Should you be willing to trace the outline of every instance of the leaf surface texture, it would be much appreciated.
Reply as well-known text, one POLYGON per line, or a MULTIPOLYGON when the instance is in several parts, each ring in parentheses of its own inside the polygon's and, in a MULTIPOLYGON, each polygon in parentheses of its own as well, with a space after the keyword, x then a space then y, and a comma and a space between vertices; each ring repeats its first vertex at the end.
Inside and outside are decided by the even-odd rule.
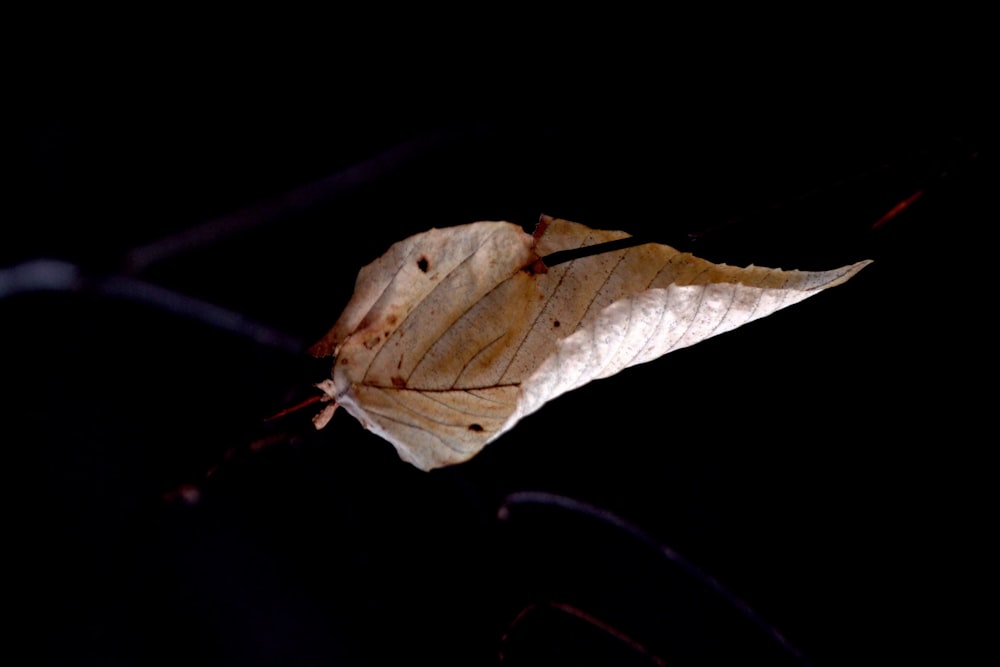
POLYGON ((329 333, 310 350, 317 356, 334 356, 332 378, 321 386, 335 403, 359 419, 364 426, 393 443, 402 458, 424 470, 465 461, 546 402, 567 391, 760 318, 848 280, 870 262, 865 261, 829 271, 809 272, 714 264, 661 244, 649 243, 603 252, 601 244, 629 237, 625 232, 595 230, 566 220, 543 218, 533 236, 508 222, 482 222, 425 232, 399 242, 359 273, 353 297, 329 333), (544 259, 558 252, 580 249, 595 246, 594 253, 547 267, 544 259))

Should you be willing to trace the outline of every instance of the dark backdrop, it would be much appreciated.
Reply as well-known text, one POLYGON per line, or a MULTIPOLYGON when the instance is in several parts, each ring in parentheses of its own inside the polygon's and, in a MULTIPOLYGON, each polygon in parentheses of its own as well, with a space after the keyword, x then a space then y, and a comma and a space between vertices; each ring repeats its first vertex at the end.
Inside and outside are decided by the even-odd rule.
POLYGON ((10 507, 11 588, 28 588, 22 612, 42 662, 53 664, 405 664, 470 665, 512 664, 655 664, 616 632, 674 665, 732 660, 796 665, 794 656, 697 576, 650 545, 662 543, 723 584, 816 664, 887 661, 937 650, 959 652, 978 627, 964 612, 977 507, 985 501, 976 392, 965 388, 987 361, 975 348, 983 316, 964 310, 987 220, 984 138, 958 114, 939 119, 920 106, 940 91, 964 101, 964 88, 890 65, 858 85, 824 67, 802 81, 789 70, 764 75, 749 66, 699 80, 691 75, 591 76, 591 65, 543 71, 522 87, 502 67, 430 84, 423 68, 406 64, 390 78, 345 75, 347 58, 325 77, 264 72, 261 62, 174 75, 168 62, 135 79, 66 58, 31 82, 30 119, 17 121, 14 213, 5 224, 2 362, 10 393, 7 450, 17 495, 10 507), (316 434, 300 418, 274 428, 261 420, 302 397, 327 369, 300 352, 333 323, 351 293, 356 272, 395 241, 426 229, 495 218, 532 226, 539 212, 642 235, 727 263, 821 270, 871 257, 876 262, 848 284, 747 327, 570 393, 524 421, 468 464, 429 473, 413 469, 343 412, 316 434), (497 519, 505 497, 521 490, 556 494, 611 511, 643 531, 642 536, 560 507, 522 502, 497 519), (249 443, 285 427, 299 435, 251 454, 249 443), (198 486, 199 501, 191 505, 169 493, 186 482, 198 486), (888 210, 919 192, 910 208, 873 230, 888 210), (157 243, 192 228, 206 232, 157 243))

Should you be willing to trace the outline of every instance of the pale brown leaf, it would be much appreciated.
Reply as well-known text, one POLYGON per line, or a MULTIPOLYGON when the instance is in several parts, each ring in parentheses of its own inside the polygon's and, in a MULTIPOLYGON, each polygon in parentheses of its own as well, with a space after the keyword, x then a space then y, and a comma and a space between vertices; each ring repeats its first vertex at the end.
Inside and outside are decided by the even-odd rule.
POLYGON ((865 261, 830 271, 810 272, 717 265, 653 242, 589 255, 548 267, 546 256, 629 237, 625 232, 595 230, 564 220, 543 218, 533 236, 508 222, 483 222, 426 232, 401 241, 360 272, 353 297, 329 333, 310 350, 315 356, 334 356, 332 378, 320 385, 336 406, 342 406, 370 430, 390 441, 403 459, 424 470, 465 461, 546 402, 567 391, 760 318, 851 278, 870 262, 865 261))

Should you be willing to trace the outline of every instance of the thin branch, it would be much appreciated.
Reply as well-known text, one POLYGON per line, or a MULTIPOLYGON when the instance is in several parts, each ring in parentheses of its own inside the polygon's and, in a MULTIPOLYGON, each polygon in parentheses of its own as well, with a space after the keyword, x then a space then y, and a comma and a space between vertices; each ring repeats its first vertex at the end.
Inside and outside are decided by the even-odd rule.
POLYGON ((85 282, 79 268, 68 262, 50 259, 36 259, 0 270, 0 300, 17 294, 43 291, 76 292, 83 290, 85 282))
POLYGON ((41 259, 27 262, 0 270, 0 299, 19 294, 39 292, 57 292, 88 293, 147 305, 236 335, 262 345, 280 349, 293 354, 300 354, 305 347, 304 341, 292 335, 251 319, 235 311, 128 276, 114 276, 103 278, 90 278, 76 265, 61 260, 41 259))
POLYGON ((501 639, 501 649, 499 653, 499 661, 503 662, 505 658, 503 647, 506 643, 512 630, 523 621, 525 617, 543 606, 556 610, 574 617, 597 628, 641 654, 659 667, 666 667, 666 662, 642 644, 625 633, 596 617, 570 604, 553 601, 543 603, 532 603, 520 611, 510 624, 501 639))
POLYGON ((737 610, 746 618, 772 638, 788 653, 802 664, 809 664, 801 652, 793 645, 773 626, 764 619, 744 601, 725 587, 716 579, 669 547, 659 542, 638 526, 607 510, 575 499, 545 492, 526 491, 511 493, 504 499, 498 510, 498 520, 509 521, 512 508, 521 505, 540 505, 553 507, 590 517, 621 530, 640 542, 659 553, 672 563, 678 566, 691 577, 709 588, 737 610))
POLYGON ((540 258, 545 266, 550 268, 559 264, 594 255, 626 249, 652 242, 641 237, 629 236, 625 238, 554 252, 540 258))
POLYGON ((437 130, 417 136, 338 172, 245 208, 133 249, 125 255, 125 272, 136 275, 155 264, 195 248, 203 248, 243 233, 274 223, 332 201, 366 184, 386 177, 430 153, 454 142, 463 134, 456 131, 437 130))

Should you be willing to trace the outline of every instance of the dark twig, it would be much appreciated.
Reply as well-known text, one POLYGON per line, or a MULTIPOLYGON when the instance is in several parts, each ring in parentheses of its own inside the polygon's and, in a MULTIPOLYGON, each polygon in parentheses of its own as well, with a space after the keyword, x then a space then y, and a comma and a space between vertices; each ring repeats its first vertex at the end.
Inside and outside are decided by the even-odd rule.
MULTIPOLYGON (((949 178, 953 168, 964 168, 977 162, 980 154, 978 149, 971 149, 959 142, 957 152, 942 158, 925 148, 914 152, 896 162, 882 163, 864 169, 857 173, 804 192, 784 200, 771 203, 766 210, 767 215, 800 206, 809 201, 834 195, 878 178, 882 178, 915 162, 937 160, 947 166, 934 169, 932 174, 925 175, 922 187, 900 201, 877 221, 868 228, 869 232, 876 231, 918 201, 924 194, 928 187, 932 188, 949 178)), ((700 230, 687 233, 689 240, 695 242, 728 228, 737 226, 746 222, 753 215, 745 214, 727 219, 700 230)))
POLYGON ((801 652, 793 645, 773 626, 764 619, 745 602, 725 587, 716 579, 666 545, 662 544, 636 525, 605 509, 571 498, 545 492, 526 491, 512 493, 505 498, 498 510, 498 520, 509 521, 512 508, 521 505, 543 505, 585 515, 621 530, 640 542, 664 556, 670 562, 678 566, 691 577, 706 586, 719 595, 745 617, 772 638, 788 653, 802 664, 809 664, 801 652))
POLYGON ((895 205, 877 221, 871 226, 870 230, 873 231, 878 229, 907 209, 911 205, 915 202, 925 193, 922 189, 917 191, 899 202, 895 205))
POLYGON ((642 644, 625 633, 584 611, 570 604, 552 601, 544 603, 531 603, 519 612, 509 625, 501 640, 501 649, 498 656, 500 663, 504 661, 503 647, 506 643, 511 632, 521 621, 531 613, 544 606, 572 616, 585 622, 595 627, 618 640, 632 649, 646 657, 658 667, 665 667, 666 662, 642 644))
POLYGON ((27 262, 0 270, 0 299, 18 294, 38 292, 86 292, 104 297, 115 298, 151 306, 163 311, 199 322, 266 346, 280 349, 293 354, 300 354, 305 346, 303 341, 292 335, 251 319, 235 311, 128 276, 113 276, 102 278, 87 277, 78 266, 61 260, 41 259, 27 262))
POLYGON ((280 221, 291 216, 327 203, 366 184, 382 179, 432 152, 450 144, 462 134, 458 132, 439 130, 417 136, 343 170, 261 202, 131 250, 125 256, 125 271, 135 275, 155 264, 195 248, 203 248, 242 233, 280 221))
POLYGON ((631 248, 652 242, 640 237, 629 236, 625 238, 615 240, 551 253, 541 258, 546 267, 551 267, 574 260, 589 256, 631 248))

